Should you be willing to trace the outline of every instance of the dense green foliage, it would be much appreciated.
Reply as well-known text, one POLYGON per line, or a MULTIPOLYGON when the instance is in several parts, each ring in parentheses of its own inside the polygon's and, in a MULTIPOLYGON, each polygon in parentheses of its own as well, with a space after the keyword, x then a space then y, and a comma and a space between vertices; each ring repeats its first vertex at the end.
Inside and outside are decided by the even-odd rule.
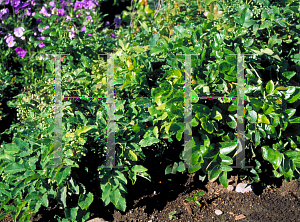
MULTIPOLYGON (((300 20, 298 1, 275 1, 261 0, 245 2, 239 0, 231 1, 198 0, 186 3, 171 1, 164 3, 156 17, 152 14, 148 16, 140 7, 131 27, 127 29, 120 28, 117 39, 110 38, 111 30, 106 29, 98 34, 91 25, 86 27, 86 32, 79 32, 79 37, 72 40, 65 38, 61 25, 50 19, 40 25, 53 27, 44 41, 49 43, 45 51, 51 53, 61 52, 67 54, 62 64, 62 96, 107 97, 107 59, 97 53, 114 52, 115 121, 115 165, 124 168, 97 168, 105 165, 108 152, 106 145, 107 129, 107 104, 105 99, 63 100, 62 120, 63 134, 63 168, 45 168, 53 163, 54 135, 54 112, 55 98, 53 94, 55 69, 53 59, 39 60, 33 55, 42 56, 43 52, 32 52, 30 62, 23 57, 21 70, 13 70, 4 63, 12 52, 5 51, 1 41, 1 92, 21 85, 18 93, 8 98, 1 93, 1 101, 18 110, 18 118, 3 134, 14 134, 11 143, 2 143, 0 149, 0 209, 4 209, 0 219, 9 213, 20 221, 28 221, 31 213, 39 212, 41 205, 48 206, 50 198, 55 198, 65 210, 65 221, 83 221, 89 218, 88 208, 96 197, 83 185, 78 169, 87 174, 90 180, 97 181, 103 192, 101 198, 105 206, 112 202, 118 210, 126 211, 126 184, 136 182, 138 176, 152 180, 143 164, 146 159, 143 150, 148 146, 160 155, 164 152, 164 138, 177 142, 172 149, 181 149, 180 162, 172 160, 165 173, 187 172, 192 173, 199 170, 208 175, 209 180, 218 179, 227 188, 227 174, 235 160, 237 144, 237 99, 216 100, 200 100, 199 96, 214 96, 237 97, 237 58, 234 54, 255 54, 244 58, 245 78, 245 165, 255 167, 241 170, 252 182, 260 182, 262 177, 283 177, 288 181, 299 178, 300 162, 300 115, 299 108, 300 88, 294 84, 300 82, 299 26, 300 20), (190 150, 184 148, 184 112, 185 56, 175 54, 191 54, 192 81, 192 156, 186 156, 190 150), (75 195, 80 196, 74 207, 67 204, 75 195), (184 160, 192 158, 192 167, 185 167, 184 160), (88 156, 94 156, 93 160, 83 161, 88 156), (11 199, 15 200, 13 205, 6 205, 11 199)), ((40 43, 33 38, 28 41, 34 44, 40 43)))

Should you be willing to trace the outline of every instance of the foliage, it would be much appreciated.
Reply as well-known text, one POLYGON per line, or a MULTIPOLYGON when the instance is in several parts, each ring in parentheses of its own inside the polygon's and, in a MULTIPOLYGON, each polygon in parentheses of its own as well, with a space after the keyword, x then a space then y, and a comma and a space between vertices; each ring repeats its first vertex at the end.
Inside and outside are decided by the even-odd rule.
MULTIPOLYGON (((163 139, 168 138, 181 153, 179 162, 175 161, 165 169, 165 174, 183 172, 193 173, 200 170, 212 180, 219 179, 224 187, 228 187, 227 176, 237 155, 237 99, 203 100, 197 97, 212 95, 226 97, 237 97, 237 58, 234 54, 255 54, 244 58, 245 78, 244 88, 245 102, 245 162, 254 168, 240 170, 240 176, 245 173, 252 182, 260 182, 265 177, 283 177, 288 181, 299 178, 300 160, 299 151, 300 137, 299 88, 294 85, 300 82, 299 25, 299 3, 290 1, 272 3, 267 0, 239 1, 179 1, 169 0, 148 17, 139 9, 131 27, 114 31, 106 29, 97 34, 98 22, 86 26, 86 31, 78 31, 78 36, 70 40, 66 35, 69 22, 57 23, 54 17, 46 20, 39 12, 34 16, 46 22, 39 24, 39 28, 50 26, 43 41, 47 44, 41 51, 30 51, 30 63, 27 57, 14 59, 11 63, 20 63, 20 70, 14 70, 4 64, 13 53, 1 39, 1 91, 18 84, 22 84, 19 94, 7 100, 8 106, 18 109, 18 119, 3 133, 13 133, 13 142, 1 144, 0 151, 0 209, 4 209, 1 220, 10 212, 15 220, 28 221, 32 213, 38 212, 42 205, 47 207, 50 199, 56 199, 65 211, 65 221, 86 221, 89 217, 88 208, 96 197, 85 185, 77 169, 85 171, 89 179, 97 182, 102 191, 101 198, 106 207, 110 202, 119 210, 126 211, 126 186, 129 180, 135 185, 138 176, 152 180, 143 164, 147 160, 143 152, 147 146, 159 154, 164 152, 163 139), (42 55, 60 52, 68 55, 62 58, 62 97, 107 97, 109 79, 106 71, 109 67, 108 60, 96 54, 100 51, 104 53, 115 52, 114 61, 115 113, 115 165, 123 168, 117 168, 108 163, 109 157, 105 139, 107 135, 108 104, 102 99, 63 101, 62 118, 62 157, 63 167, 51 167, 54 163, 54 117, 53 76, 55 72, 53 59, 38 60, 42 55), (175 54, 191 54, 192 81, 192 141, 183 149, 184 115, 185 56, 175 54), (83 160, 90 155, 97 157, 98 164, 89 165, 83 160), (68 204, 76 195, 79 200, 73 205, 68 204), (186 166, 185 161, 190 159, 193 164, 186 166), (111 38, 111 34, 117 34, 118 38, 111 38), (12 205, 6 204, 11 200, 15 200, 12 205)), ((27 41, 35 47, 42 42, 32 37, 27 41)))

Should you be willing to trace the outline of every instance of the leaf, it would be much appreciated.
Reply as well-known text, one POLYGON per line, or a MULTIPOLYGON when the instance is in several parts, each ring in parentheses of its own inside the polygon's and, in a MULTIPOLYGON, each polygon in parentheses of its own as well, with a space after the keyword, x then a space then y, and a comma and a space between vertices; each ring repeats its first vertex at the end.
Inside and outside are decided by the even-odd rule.
POLYGON ((217 0, 205 0, 205 5, 209 5, 213 2, 217 0))
POLYGON ((264 159, 268 161, 273 165, 274 169, 278 169, 281 163, 283 158, 283 154, 278 151, 276 151, 272 149, 267 146, 263 146, 262 148, 261 146, 262 155, 264 159))
POLYGON ((289 80, 297 73, 293 71, 288 71, 290 72, 284 72, 281 74, 289 80))
POLYGON ((270 124, 270 121, 268 119, 265 115, 265 114, 260 115, 262 114, 258 114, 258 123, 263 123, 270 124))
POLYGON ((227 175, 227 171, 223 171, 220 176, 219 179, 220 183, 226 188, 228 187, 227 175))
POLYGON ((56 181, 58 186, 63 180, 67 178, 68 175, 69 177, 71 170, 71 168, 64 168, 63 170, 56 175, 56 181))
POLYGON ((224 155, 229 153, 233 151, 237 146, 237 142, 221 142, 219 143, 221 146, 220 151, 221 152, 219 153, 224 155))
POLYGON ((274 84, 272 80, 271 80, 267 83, 266 87, 266 91, 269 95, 270 94, 273 92, 274 88, 274 84))
MULTIPOLYGON (((148 32, 149 32, 149 29, 145 22, 143 22, 139 21, 140 25, 148 32)), ((150 47, 151 49, 151 44, 150 47)))
POLYGON ((121 194, 119 190, 117 189, 112 192, 110 192, 110 199, 112 203, 116 206, 118 203, 121 196, 121 194))
POLYGON ((13 174, 19 172, 25 171, 27 169, 25 168, 24 168, 23 164, 11 163, 13 164, 7 165, 9 166, 5 168, 4 171, 5 174, 13 174))
POLYGON ((139 145, 142 147, 150 146, 155 143, 159 143, 160 141, 159 139, 152 137, 148 137, 144 139, 142 139, 139 143, 139 145))
POLYGON ((66 208, 67 206, 66 202, 66 198, 67 194, 66 195, 67 190, 67 186, 64 186, 64 187, 60 189, 60 196, 59 200, 62 202, 63 206, 63 208, 66 208))
POLYGON ((150 50, 150 55, 153 56, 154 56, 164 51, 165 50, 161 47, 155 46, 151 49, 150 50))
POLYGON ((222 171, 222 170, 219 165, 215 165, 215 167, 211 170, 208 172, 209 179, 210 181, 218 177, 222 171))
POLYGON ((76 130, 76 135, 79 136, 81 135, 79 134, 85 133, 94 128, 90 126, 85 126, 76 130))
POLYGON ((120 196, 118 203, 116 206, 116 208, 123 211, 124 213, 126 209, 126 199, 122 196, 120 196))
POLYGON ((131 150, 129 150, 129 155, 128 153, 130 160, 134 161, 138 161, 136 160, 138 159, 136 154, 131 150))
POLYGON ((254 40, 252 39, 247 40, 244 44, 244 47, 249 47, 253 44, 254 40))
POLYGON ((132 62, 130 56, 128 56, 127 64, 128 68, 130 71, 134 69, 133 64, 132 66, 132 62))
POLYGON ((148 169, 144 167, 141 165, 136 165, 132 167, 131 171, 135 173, 140 172, 144 172, 148 170, 148 169))
POLYGON ((266 54, 269 55, 273 55, 274 53, 271 49, 267 48, 263 49, 261 49, 261 52, 266 54))
POLYGON ((94 197, 92 193, 90 192, 87 194, 80 194, 78 202, 78 205, 82 208, 80 209, 87 210, 89 206, 90 206, 93 201, 94 197))
POLYGON ((123 41, 120 39, 119 40, 119 45, 122 47, 123 51, 126 51, 123 41))
POLYGON ((122 172, 118 171, 115 171, 116 175, 116 176, 119 180, 120 181, 125 184, 127 184, 127 180, 122 172))
POLYGON ((160 37, 156 34, 154 34, 150 37, 149 41, 150 49, 152 49, 155 45, 156 47, 156 43, 159 38, 160 37))

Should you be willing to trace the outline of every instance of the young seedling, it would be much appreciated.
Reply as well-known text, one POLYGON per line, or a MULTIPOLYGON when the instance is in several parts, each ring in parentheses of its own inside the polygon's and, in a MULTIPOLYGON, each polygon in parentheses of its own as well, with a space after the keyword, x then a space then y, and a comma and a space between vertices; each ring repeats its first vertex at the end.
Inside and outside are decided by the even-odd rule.
POLYGON ((197 199, 200 195, 201 196, 205 195, 205 192, 203 191, 198 191, 196 195, 195 193, 193 197, 189 197, 184 200, 189 201, 193 201, 194 203, 195 204, 200 207, 201 207, 201 205, 197 199))
POLYGON ((175 219, 177 218, 175 217, 177 216, 173 215, 177 213, 177 211, 174 211, 169 213, 169 218, 170 220, 175 219))

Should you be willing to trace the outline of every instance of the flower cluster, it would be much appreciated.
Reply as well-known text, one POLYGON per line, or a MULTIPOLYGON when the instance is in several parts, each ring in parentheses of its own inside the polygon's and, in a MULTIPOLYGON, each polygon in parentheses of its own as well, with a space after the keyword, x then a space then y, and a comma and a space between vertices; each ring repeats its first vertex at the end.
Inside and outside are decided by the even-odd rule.
MULTIPOLYGON (((52 0, 49 4, 50 8, 47 8, 47 4, 43 4, 41 8, 38 12, 42 14, 45 18, 49 18, 53 15, 57 15, 60 17, 56 20, 63 19, 69 21, 73 20, 73 13, 79 12, 75 16, 77 19, 83 16, 83 9, 90 9, 95 15, 95 8, 100 5, 94 0, 83 0, 82 2, 78 1, 74 3, 70 2, 70 0, 59 0, 60 8, 56 8, 56 0, 52 0)), ((27 1, 21 4, 21 0, 0 0, 0 6, 7 5, 10 3, 14 11, 15 15, 17 15, 20 22, 21 22, 24 16, 29 17, 34 16, 36 12, 32 8, 38 4, 34 0, 25 0, 27 1), (20 11, 24 11, 24 15, 20 15, 20 11)), ((17 43, 16 38, 23 40, 24 45, 26 45, 24 33, 26 30, 22 22, 22 25, 14 29, 14 37, 11 33, 7 33, 4 38, 6 41, 8 47, 14 47, 17 43)), ((42 33, 51 27, 47 26, 40 28, 36 27, 41 23, 42 23, 41 19, 36 19, 36 26, 32 28, 35 36, 38 35, 37 39, 44 40, 45 38, 42 33), (36 34, 39 32, 41 34, 36 34)), ((4 24, 4 20, 8 18, 11 13, 10 13, 8 8, 5 8, 0 11, 0 20, 2 20, 2 24, 4 24)), ((79 35, 76 34, 77 30, 75 25, 66 30, 69 32, 69 38, 72 39, 79 35)), ((26 50, 20 47, 16 47, 16 53, 21 57, 25 57, 27 52, 26 50)), ((89 24, 93 23, 93 19, 89 11, 86 11, 85 19, 89 24)), ((121 22, 121 17, 116 17, 114 21, 116 29, 120 28, 121 22)), ((41 41, 38 45, 39 49, 47 46, 41 41)), ((3 27, 0 26, 0 34, 3 34, 3 27)), ((81 31, 85 31, 86 26, 82 26, 81 31)), ((112 34, 111 38, 116 38, 116 35, 112 34)), ((106 26, 109 26, 109 22, 106 22, 106 26)), ((90 37, 91 35, 89 32, 88 34, 90 37)))

